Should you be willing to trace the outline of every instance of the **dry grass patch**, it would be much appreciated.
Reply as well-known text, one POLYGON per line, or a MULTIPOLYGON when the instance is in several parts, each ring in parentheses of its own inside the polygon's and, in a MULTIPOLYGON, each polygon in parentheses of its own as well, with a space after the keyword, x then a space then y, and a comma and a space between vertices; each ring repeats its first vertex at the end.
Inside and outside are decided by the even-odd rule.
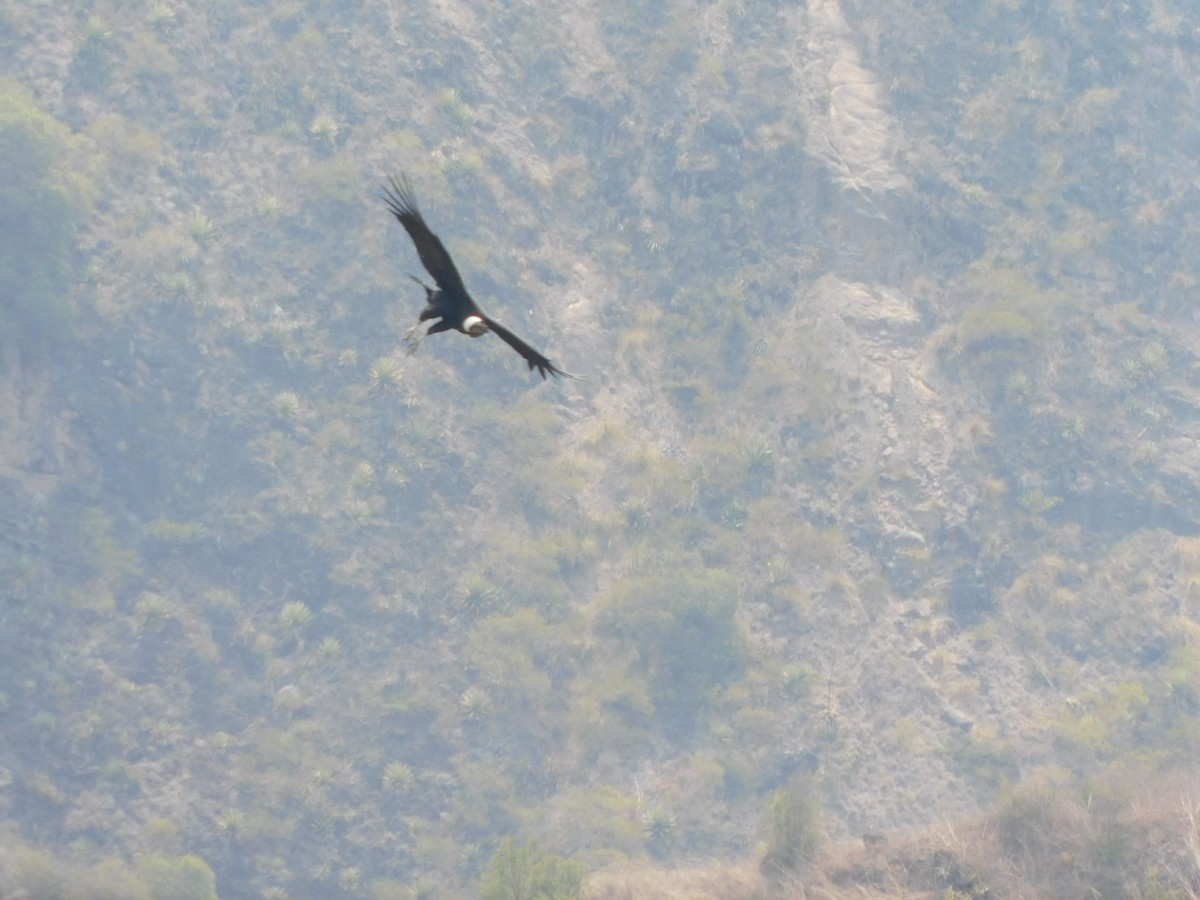
POLYGON ((636 868, 601 872, 589 877, 585 884, 582 896, 583 900, 754 900, 771 896, 769 884, 753 864, 733 865, 716 864, 712 866, 681 869, 636 868))

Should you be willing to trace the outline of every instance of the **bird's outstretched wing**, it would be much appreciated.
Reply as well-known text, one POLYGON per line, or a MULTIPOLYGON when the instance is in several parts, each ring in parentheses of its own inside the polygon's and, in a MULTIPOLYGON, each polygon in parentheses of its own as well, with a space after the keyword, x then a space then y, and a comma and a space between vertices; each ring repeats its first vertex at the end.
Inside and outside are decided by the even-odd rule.
POLYGON ((574 380, 581 380, 582 376, 572 374, 558 368, 548 359, 506 328, 488 317, 484 317, 488 327, 507 344, 523 357, 531 370, 536 368, 544 380, 550 374, 574 380))
POLYGON ((383 198, 389 209, 410 235, 423 265, 442 290, 467 296, 464 284, 448 252, 440 240, 427 226, 417 206, 412 188, 406 178, 398 179, 394 176, 389 176, 389 185, 384 188, 383 198))

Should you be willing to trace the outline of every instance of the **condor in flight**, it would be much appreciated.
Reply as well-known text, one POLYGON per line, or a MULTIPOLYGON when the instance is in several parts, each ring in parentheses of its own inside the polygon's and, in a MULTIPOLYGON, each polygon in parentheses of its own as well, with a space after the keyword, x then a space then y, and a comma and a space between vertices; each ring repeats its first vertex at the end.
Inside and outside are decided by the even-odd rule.
POLYGON ((430 319, 440 320, 428 328, 425 336, 454 329, 474 338, 492 331, 525 359, 530 369, 537 369, 544 380, 548 374, 574 379, 581 377, 559 369, 547 358, 510 331, 486 315, 469 295, 449 254, 440 240, 427 226, 417 206, 412 189, 406 178, 399 180, 393 176, 385 187, 383 197, 389 209, 407 231, 415 246, 422 263, 437 284, 435 289, 414 276, 409 275, 426 289, 427 303, 416 324, 405 333, 404 338, 409 345, 409 354, 415 351, 423 337, 413 337, 420 323, 430 319))

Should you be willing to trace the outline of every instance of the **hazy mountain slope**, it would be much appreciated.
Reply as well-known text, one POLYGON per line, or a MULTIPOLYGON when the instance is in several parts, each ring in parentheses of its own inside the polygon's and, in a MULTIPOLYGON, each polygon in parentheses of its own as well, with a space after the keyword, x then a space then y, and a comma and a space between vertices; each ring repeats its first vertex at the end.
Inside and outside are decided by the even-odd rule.
POLYGON ((13 194, 40 224, 39 190, 64 190, 79 212, 79 253, 30 258, 31 273, 74 266, 73 318, 5 312, 0 350, 0 587, 5 625, 0 663, 0 806, 23 841, 88 868, 120 856, 133 866, 107 871, 129 896, 157 878, 189 879, 224 896, 356 896, 422 886, 439 896, 474 896, 506 834, 540 842, 546 879, 631 861, 747 858, 778 842, 779 788, 818 791, 823 832, 837 839, 977 815, 1022 780, 1069 790, 1117 764, 1153 773, 1195 763, 1200 669, 1195 283, 1195 33, 1169 4, 1099 10, 927 4, 608 3, 565 12, 536 3, 365 3, 0 7, 0 67, 33 96, 0 84, 20 115, 1 116, 0 154, 37 131, 69 161, 13 194), (539 383, 501 341, 437 335, 406 360, 398 342, 420 307, 416 253, 376 196, 386 173, 411 173, 425 214, 487 310, 586 381, 539 383))

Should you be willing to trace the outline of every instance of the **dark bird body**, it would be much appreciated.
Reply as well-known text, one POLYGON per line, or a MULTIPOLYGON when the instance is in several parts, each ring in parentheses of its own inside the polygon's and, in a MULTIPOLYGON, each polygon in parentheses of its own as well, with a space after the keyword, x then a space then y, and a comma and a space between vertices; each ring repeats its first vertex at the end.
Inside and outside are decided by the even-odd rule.
POLYGON ((410 276, 425 288, 427 304, 420 314, 417 323, 404 335, 412 354, 423 338, 413 336, 421 323, 431 319, 438 319, 426 330, 425 336, 454 329, 473 338, 492 331, 525 359, 530 369, 537 369, 544 380, 548 374, 570 378, 578 377, 559 369, 547 358, 510 331, 486 315, 469 294, 448 252, 441 241, 427 226, 416 204, 415 197, 407 180, 390 177, 383 196, 388 208, 410 235, 423 265, 436 284, 434 288, 414 276, 410 276))

